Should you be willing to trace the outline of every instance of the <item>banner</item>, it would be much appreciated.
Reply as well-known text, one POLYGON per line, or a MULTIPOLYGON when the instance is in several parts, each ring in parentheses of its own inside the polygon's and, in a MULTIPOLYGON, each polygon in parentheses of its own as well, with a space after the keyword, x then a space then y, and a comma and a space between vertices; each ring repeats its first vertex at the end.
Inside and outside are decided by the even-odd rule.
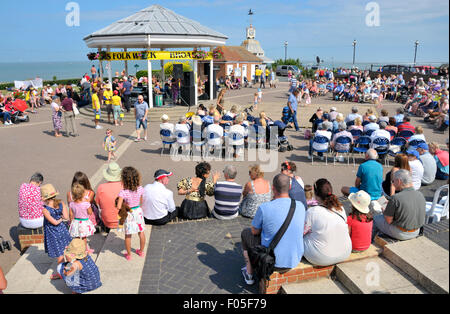
POLYGON ((213 60, 213 52, 195 51, 136 51, 134 52, 104 52, 100 53, 99 59, 103 61, 114 61, 147 60, 213 60))
POLYGON ((42 88, 43 88, 43 80, 40 78, 36 78, 35 80, 23 81, 14 81, 15 87, 17 89, 21 89, 19 88, 26 89, 31 86, 35 88, 35 89, 42 88))

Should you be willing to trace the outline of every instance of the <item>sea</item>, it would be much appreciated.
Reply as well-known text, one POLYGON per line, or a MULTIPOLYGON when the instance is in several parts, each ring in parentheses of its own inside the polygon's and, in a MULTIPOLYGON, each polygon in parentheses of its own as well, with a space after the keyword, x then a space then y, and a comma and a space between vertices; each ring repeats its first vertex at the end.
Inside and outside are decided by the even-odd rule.
MULTIPOLYGON (((56 76, 56 80, 65 79, 81 78, 86 73, 90 74, 90 70, 93 64, 99 70, 99 61, 74 61, 72 62, 22 62, 0 63, 0 82, 7 83, 17 81, 31 80, 38 77, 44 80, 53 80, 56 76)), ((129 73, 133 75, 140 70, 147 70, 147 61, 128 61, 128 67, 129 73)), ((365 62, 363 63, 356 63, 355 66, 363 70, 369 70, 372 68, 375 70, 381 66, 388 64, 409 64, 396 62, 374 63, 365 62)), ((346 62, 320 63, 321 68, 351 68, 354 64, 346 62)), ((116 72, 121 73, 124 69, 124 62, 112 62, 112 69, 113 77, 116 72)), ((152 63, 152 70, 161 70, 161 65, 159 61, 156 61, 152 63)), ((310 67, 317 65, 314 61, 304 61, 303 66, 310 67)), ((426 63, 426 65, 433 65, 439 67, 442 63, 426 63)), ((107 63, 103 63, 104 73, 107 73, 105 67, 107 63)), ((417 65, 423 65, 418 63, 417 65)))

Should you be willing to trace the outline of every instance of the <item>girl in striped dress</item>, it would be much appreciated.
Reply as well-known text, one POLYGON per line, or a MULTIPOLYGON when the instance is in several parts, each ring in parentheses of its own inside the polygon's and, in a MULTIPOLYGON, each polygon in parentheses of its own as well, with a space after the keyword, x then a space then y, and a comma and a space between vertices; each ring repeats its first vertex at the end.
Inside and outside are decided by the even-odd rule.
POLYGON ((144 190, 141 184, 141 175, 134 167, 127 167, 122 170, 121 178, 124 189, 118 194, 119 198, 117 202, 117 210, 121 209, 124 202, 128 205, 131 210, 129 213, 124 225, 125 237, 125 244, 126 252, 125 257, 127 260, 131 260, 131 236, 138 233, 140 240, 140 249, 136 250, 136 254, 143 258, 144 254, 144 251, 146 240, 144 232, 145 230, 145 223, 142 208, 141 210, 142 197, 144 190))

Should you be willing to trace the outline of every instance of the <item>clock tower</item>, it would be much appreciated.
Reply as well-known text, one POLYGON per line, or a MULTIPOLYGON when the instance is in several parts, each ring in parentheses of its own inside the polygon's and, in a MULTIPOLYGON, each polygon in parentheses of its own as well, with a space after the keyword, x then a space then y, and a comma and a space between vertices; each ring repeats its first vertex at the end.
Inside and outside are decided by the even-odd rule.
POLYGON ((254 27, 251 24, 250 27, 247 28, 247 39, 255 39, 256 35, 256 31, 254 27))

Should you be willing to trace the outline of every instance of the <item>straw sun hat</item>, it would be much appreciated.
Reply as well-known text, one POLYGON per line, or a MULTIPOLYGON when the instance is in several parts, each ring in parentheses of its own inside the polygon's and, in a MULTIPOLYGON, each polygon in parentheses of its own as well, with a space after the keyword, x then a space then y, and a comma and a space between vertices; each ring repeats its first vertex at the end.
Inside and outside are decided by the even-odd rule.
POLYGON ((121 172, 122 170, 119 165, 115 162, 111 162, 108 166, 108 168, 104 170, 103 171, 103 177, 109 182, 117 182, 121 181, 121 172))
POLYGON ((72 240, 72 241, 66 248, 63 254, 79 260, 85 258, 87 255, 86 246, 85 242, 82 239, 76 238, 72 240))
POLYGON ((56 190, 52 184, 48 184, 41 187, 41 197, 43 201, 48 200, 59 195, 59 194, 56 190))
POLYGON ((364 214, 368 214, 370 210, 369 207, 371 203, 371 199, 370 195, 366 192, 361 190, 356 193, 353 193, 349 195, 349 199, 352 205, 360 212, 364 214))

